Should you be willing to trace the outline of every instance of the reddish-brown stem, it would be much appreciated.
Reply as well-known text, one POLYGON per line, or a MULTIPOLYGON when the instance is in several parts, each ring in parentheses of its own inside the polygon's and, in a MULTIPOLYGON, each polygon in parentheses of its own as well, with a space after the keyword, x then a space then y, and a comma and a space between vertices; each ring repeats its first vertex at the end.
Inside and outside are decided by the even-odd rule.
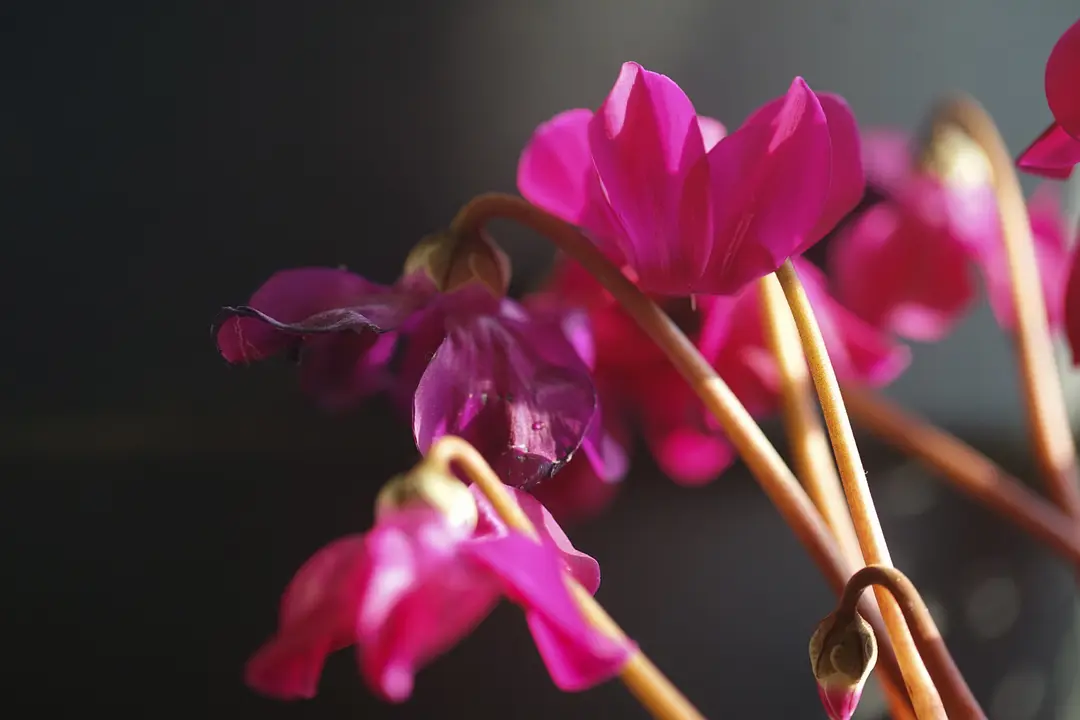
MULTIPOLYGON (((662 350, 717 420, 781 515, 805 547, 834 591, 840 593, 854 570, 846 561, 827 526, 803 489, 758 425, 724 382, 672 320, 628 279, 577 229, 532 205, 520 197, 496 193, 477 196, 461 209, 451 225, 451 231, 457 233, 477 233, 490 220, 496 218, 512 219, 540 233, 580 264, 597 279, 662 350)), ((903 684, 877 609, 865 602, 861 611, 874 627, 880 642, 879 664, 899 687, 903 684)))
POLYGON ((987 506, 1046 544, 1080 568, 1080 528, 1064 513, 1035 493, 979 452, 948 433, 932 425, 868 389, 846 385, 843 392, 849 411, 856 422, 887 442, 910 454, 929 467, 939 472, 958 489, 987 506))
POLYGON ((886 590, 896 601, 912 631, 915 642, 931 676, 940 690, 946 713, 954 720, 985 720, 986 716, 951 657, 929 611, 915 587, 905 575, 895 568, 878 565, 870 565, 856 572, 849 581, 839 601, 835 615, 840 619, 849 618, 855 613, 857 603, 865 588, 871 585, 886 590))
MULTIPOLYGON (((454 465, 460 467, 483 493, 499 516, 507 526, 534 539, 539 537, 532 523, 490 466, 479 452, 465 440, 454 436, 443 436, 429 450, 424 461, 445 472, 449 472, 454 465)), ((705 720, 700 713, 671 682, 639 649, 635 648, 620 673, 621 680, 653 717, 663 720, 705 720)), ((566 582, 586 619, 597 629, 613 638, 625 641, 627 636, 590 593, 567 575, 566 582)))
POLYGON ((933 127, 938 128, 957 127, 980 146, 990 163, 1005 249, 1008 259, 1016 318, 1015 339, 1032 439, 1038 463, 1052 499, 1075 520, 1080 520, 1080 486, 1078 482, 1077 455, 1054 355, 1031 226, 1022 189, 1013 166, 1012 157, 989 114, 974 99, 960 96, 942 103, 933 115, 933 127))
MULTIPOLYGON (((837 465, 863 556, 867 562, 892 567, 892 561, 868 485, 865 472, 835 374, 809 299, 792 263, 789 259, 775 273, 783 289, 799 332, 829 433, 837 465)), ((927 672, 901 611, 893 597, 883 590, 876 590, 875 594, 917 716, 921 718, 939 718, 944 716, 939 692, 927 672)))

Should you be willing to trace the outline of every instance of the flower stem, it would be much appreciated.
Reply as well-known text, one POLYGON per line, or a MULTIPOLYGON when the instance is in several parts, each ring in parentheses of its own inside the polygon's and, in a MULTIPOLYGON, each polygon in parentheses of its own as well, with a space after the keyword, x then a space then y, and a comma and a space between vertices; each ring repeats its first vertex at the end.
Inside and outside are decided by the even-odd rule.
MULTIPOLYGON (((491 467, 475 448, 463 439, 453 436, 443 436, 430 448, 425 460, 448 472, 455 463, 462 469, 487 498, 498 515, 509 527, 535 540, 539 539, 536 529, 491 467)), ((704 720, 704 717, 639 649, 635 649, 620 672, 620 679, 652 716, 661 720, 704 720)), ((615 639, 625 641, 627 636, 589 592, 567 574, 566 583, 586 619, 597 629, 615 639)))
POLYGON ((931 676, 941 690, 945 709, 953 720, 985 720, 986 716, 951 657, 929 611, 915 587, 905 575, 895 568, 879 565, 870 565, 858 571, 849 581, 835 611, 839 618, 850 617, 856 612, 856 603, 865 588, 872 585, 888 592, 896 601, 913 633, 915 641, 931 676))
POLYGON ((933 115, 933 127, 958 127, 980 146, 990 162, 1005 248, 1008 260, 1016 319, 1015 338, 1032 438, 1039 467, 1054 501, 1075 520, 1080 520, 1080 485, 1078 481, 1077 456, 1056 363, 1036 257, 1034 240, 1022 190, 1006 146, 990 116, 975 100, 967 97, 958 97, 942 103, 933 115))
MULTIPOLYGON (((892 561, 866 479, 866 475, 832 365, 808 297, 792 263, 789 259, 778 270, 776 275, 784 291, 802 341, 832 443, 837 465, 864 558, 869 563, 892 567, 892 561)), ((897 602, 889 593, 883 589, 874 591, 917 715, 920 719, 944 716, 940 697, 921 659, 897 602)))
POLYGON ((1063 555, 1080 569, 1080 530, 1069 516, 1029 489, 1019 480, 1011 476, 989 459, 957 438, 904 410, 867 389, 845 384, 843 394, 852 418, 879 437, 910 454, 940 473, 958 489, 984 504, 1063 555))
MULTIPOLYGON (((490 192, 476 197, 460 210, 451 225, 451 232, 468 233, 477 232, 491 219, 500 217, 515 220, 543 235, 592 274, 663 351, 716 419, 770 499, 806 549, 831 587, 839 594, 854 571, 844 557, 823 519, 786 464, 740 401, 672 320, 595 247, 580 231, 516 196, 490 192)), ((877 609, 865 602, 861 612, 875 627, 880 646, 879 667, 891 674, 896 686, 902 686, 900 675, 877 609)))
MULTIPOLYGON (((833 459, 832 449, 819 417, 819 410, 798 332, 782 289, 775 275, 770 274, 758 282, 766 336, 779 370, 782 415, 791 449, 795 473, 832 532, 848 562, 854 567, 864 564, 855 530, 833 459)), ((902 720, 913 716, 905 688, 893 686, 891 676, 879 674, 892 718, 902 720)))

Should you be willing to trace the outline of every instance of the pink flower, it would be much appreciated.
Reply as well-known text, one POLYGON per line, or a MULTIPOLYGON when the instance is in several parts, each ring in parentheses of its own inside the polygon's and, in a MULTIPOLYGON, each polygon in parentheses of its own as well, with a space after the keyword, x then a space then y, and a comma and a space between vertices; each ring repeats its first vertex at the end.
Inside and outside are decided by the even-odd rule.
POLYGON ((1080 162, 1080 19, 1059 38, 1047 62, 1045 74, 1045 91, 1054 121, 1022 154, 1018 161, 1019 167, 1027 172, 1055 179, 1064 179, 1070 176, 1075 165, 1080 162))
POLYGON ((472 490, 481 517, 476 525, 453 521, 436 508, 412 504, 382 516, 367 534, 346 537, 329 544, 313 556, 294 577, 282 599, 278 633, 249 660, 245 679, 254 690, 279 699, 311 698, 315 693, 326 655, 355 644, 362 676, 378 695, 397 703, 411 696, 415 672, 459 641, 486 617, 501 595, 522 606, 540 652, 556 685, 567 692, 585 689, 615 676, 627 659, 630 648, 607 638, 589 627, 566 588, 567 571, 591 593, 599 586, 599 569, 594 559, 575 550, 551 516, 528 494, 513 491, 541 534, 541 543, 507 530, 478 491, 472 490))
POLYGON ((422 452, 445 433, 462 436, 481 450, 507 484, 524 487, 554 473, 580 446, 596 413, 596 394, 588 369, 555 321, 534 317, 517 302, 493 295, 487 287, 474 283, 441 293, 425 272, 412 272, 390 287, 378 285, 341 269, 311 268, 279 272, 254 294, 249 305, 225 309, 232 315, 217 332, 219 348, 228 362, 250 362, 292 349, 299 354, 302 380, 325 407, 345 408, 375 389, 388 389, 394 338, 407 340, 395 381, 410 397, 415 441, 422 452))
POLYGON ((518 172, 518 188, 532 203, 586 230, 601 249, 617 263, 631 267, 643 290, 657 295, 730 294, 778 267, 816 242, 861 199, 863 188, 856 121, 840 97, 814 94, 802 79, 797 77, 786 94, 755 112, 730 136, 716 120, 699 117, 686 95, 671 79, 627 62, 609 95, 596 113, 585 109, 565 111, 539 127, 522 154, 518 172))
MULTIPOLYGON (((981 173, 977 156, 958 156, 957 178, 943 178, 916 168, 906 137, 896 132, 886 131, 868 134, 864 141, 868 183, 885 193, 885 199, 862 212, 836 236, 830 249, 829 265, 839 301, 869 323, 915 341, 937 341, 948 335, 977 297, 972 267, 980 269, 991 306, 1000 325, 1012 329, 1014 316, 1007 261, 992 187, 981 173)), ((1048 190, 1033 198, 1030 207, 1051 324, 1059 324, 1065 250, 1060 211, 1048 190)))

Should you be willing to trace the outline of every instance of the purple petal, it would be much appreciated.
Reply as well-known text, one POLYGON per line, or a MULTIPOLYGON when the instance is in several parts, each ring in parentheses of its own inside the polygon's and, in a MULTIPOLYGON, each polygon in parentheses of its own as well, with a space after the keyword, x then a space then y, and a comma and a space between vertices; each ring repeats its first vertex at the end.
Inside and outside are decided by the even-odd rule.
POLYGON ((449 318, 446 338, 436 352, 419 383, 414 397, 413 418, 415 439, 421 452, 425 452, 432 442, 446 433, 466 438, 479 449, 509 486, 526 487, 556 472, 579 447, 596 410, 597 398, 589 371, 560 330, 550 322, 534 321, 518 304, 505 299, 497 316, 481 314, 449 318))

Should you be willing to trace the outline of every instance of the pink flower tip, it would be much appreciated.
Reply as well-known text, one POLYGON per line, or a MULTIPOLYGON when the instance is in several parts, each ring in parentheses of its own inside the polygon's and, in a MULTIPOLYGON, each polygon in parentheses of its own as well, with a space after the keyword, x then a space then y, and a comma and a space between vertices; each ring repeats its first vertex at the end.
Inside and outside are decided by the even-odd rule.
POLYGON ((862 686, 854 688, 847 686, 830 686, 819 684, 818 691, 824 708, 830 720, 850 720, 853 716, 860 700, 862 691, 862 686))

